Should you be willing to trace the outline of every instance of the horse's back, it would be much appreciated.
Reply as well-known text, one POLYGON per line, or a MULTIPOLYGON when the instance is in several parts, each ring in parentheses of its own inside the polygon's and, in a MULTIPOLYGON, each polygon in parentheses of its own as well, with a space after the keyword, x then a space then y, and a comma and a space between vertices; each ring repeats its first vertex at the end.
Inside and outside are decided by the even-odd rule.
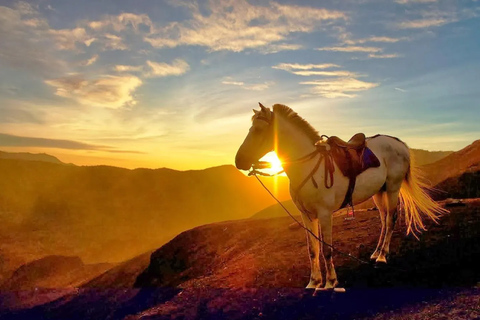
POLYGON ((397 138, 385 135, 378 135, 367 139, 367 147, 371 149, 374 154, 378 157, 381 163, 385 166, 386 172, 387 187, 390 179, 390 185, 394 184, 396 185, 401 183, 409 169, 410 163, 410 152, 408 147, 404 142, 397 138))

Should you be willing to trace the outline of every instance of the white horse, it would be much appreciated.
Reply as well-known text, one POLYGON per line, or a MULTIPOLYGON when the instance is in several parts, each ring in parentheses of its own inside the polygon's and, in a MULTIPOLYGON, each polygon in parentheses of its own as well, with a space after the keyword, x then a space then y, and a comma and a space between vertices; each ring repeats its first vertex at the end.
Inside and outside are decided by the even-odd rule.
MULTIPOLYGON (((286 163, 284 169, 290 181, 290 191, 292 198, 302 214, 304 224, 317 238, 307 232, 308 246, 311 265, 310 281, 306 288, 319 289, 334 289, 338 283, 332 257, 332 248, 325 246, 320 251, 319 235, 319 223, 323 240, 327 244, 332 244, 332 213, 339 209, 345 198, 349 182, 336 165, 333 177, 334 185, 329 189, 322 183, 304 183, 306 177, 314 172, 313 177, 314 181, 324 182, 325 176, 325 160, 316 171, 319 154, 304 161, 295 161, 315 152, 316 148, 315 143, 321 139, 317 131, 306 121, 287 106, 277 104, 273 106, 273 111, 260 104, 261 111, 253 110, 252 125, 247 136, 237 152, 235 161, 237 169, 248 170, 265 154, 274 150, 280 159, 286 163), (324 282, 321 272, 319 257, 321 252, 326 266, 326 278, 324 282), (302 184, 301 189, 296 188, 302 184)), ((430 198, 425 191, 429 187, 420 180, 411 160, 409 149, 406 144, 396 138, 381 135, 366 139, 366 145, 376 155, 380 162, 380 167, 367 169, 357 177, 352 199, 353 204, 358 204, 372 197, 379 211, 382 225, 378 245, 370 258, 378 263, 386 263, 392 234, 397 217, 397 206, 399 202, 403 207, 407 225, 407 234, 411 232, 415 235, 425 229, 421 217, 425 216, 435 221, 446 211, 430 198)))

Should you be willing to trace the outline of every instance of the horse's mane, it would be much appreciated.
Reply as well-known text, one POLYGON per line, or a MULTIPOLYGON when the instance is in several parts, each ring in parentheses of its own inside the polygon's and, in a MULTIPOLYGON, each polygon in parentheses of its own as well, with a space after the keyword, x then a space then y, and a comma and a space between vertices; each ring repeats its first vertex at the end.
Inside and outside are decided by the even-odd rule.
POLYGON ((288 121, 296 127, 304 132, 312 141, 312 142, 316 142, 321 139, 318 131, 313 128, 307 121, 297 114, 297 113, 287 106, 280 104, 275 104, 273 107, 273 112, 277 115, 281 115, 288 121))

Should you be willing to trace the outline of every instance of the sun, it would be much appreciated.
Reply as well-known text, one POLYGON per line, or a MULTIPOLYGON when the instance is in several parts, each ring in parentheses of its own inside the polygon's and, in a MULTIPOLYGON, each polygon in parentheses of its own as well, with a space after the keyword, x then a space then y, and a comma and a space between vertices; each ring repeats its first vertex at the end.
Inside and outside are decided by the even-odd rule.
POLYGON ((274 151, 268 153, 259 160, 262 161, 266 161, 270 163, 271 164, 271 168, 267 169, 265 169, 265 171, 271 174, 273 174, 282 171, 283 169, 281 161, 278 157, 274 151))

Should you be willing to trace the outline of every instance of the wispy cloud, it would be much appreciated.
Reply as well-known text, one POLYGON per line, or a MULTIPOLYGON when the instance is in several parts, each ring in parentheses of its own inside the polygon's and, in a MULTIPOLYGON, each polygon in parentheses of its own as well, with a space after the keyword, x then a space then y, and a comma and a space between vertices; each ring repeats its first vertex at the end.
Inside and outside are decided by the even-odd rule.
POLYGON ((30 147, 53 148, 76 150, 89 150, 102 151, 114 153, 144 153, 137 151, 122 150, 116 149, 110 146, 99 145, 95 145, 71 140, 53 139, 33 137, 18 136, 9 134, 0 133, 0 146, 17 147, 30 147))
POLYGON ((298 44, 285 44, 281 43, 279 44, 271 44, 263 48, 259 48, 259 52, 263 54, 272 54, 277 53, 281 51, 292 51, 299 50, 303 48, 303 46, 298 44))
POLYGON ((139 72, 143 70, 144 68, 143 66, 139 66, 123 65, 116 65, 114 68, 115 71, 120 72, 139 72))
POLYGON ((368 55, 369 58, 389 59, 392 58, 398 58, 402 57, 402 55, 394 53, 395 54, 375 54, 373 53, 368 55))
POLYGON ((338 77, 355 77, 362 76, 358 74, 353 72, 343 70, 333 71, 323 71, 312 70, 308 71, 292 71, 291 73, 302 76, 317 76, 338 77))
POLYGON ((363 81, 357 79, 351 78, 337 78, 339 79, 324 80, 320 80, 301 82, 300 84, 313 86, 310 93, 328 98, 335 98, 344 97, 351 98, 356 96, 355 92, 365 91, 373 88, 379 85, 378 83, 374 83, 363 81))
POLYGON ((353 72, 342 70, 329 70, 327 71, 323 69, 335 68, 340 67, 339 65, 326 63, 327 64, 296 64, 282 63, 271 67, 274 69, 277 69, 286 71, 296 75, 305 76, 316 76, 339 77, 352 77, 361 76, 358 74, 353 72))
POLYGON ((105 76, 92 80, 88 80, 82 75, 72 75, 55 79, 44 81, 49 85, 56 89, 55 94, 62 97, 73 99, 82 104, 86 105, 113 108, 119 108, 126 105, 135 105, 136 101, 133 96, 135 89, 143 83, 138 77, 130 75, 120 76, 105 76))
POLYGON ((98 60, 99 56, 100 55, 96 54, 91 57, 91 58, 86 60, 81 63, 82 64, 80 65, 89 66, 93 64, 98 60))
POLYGON ((404 4, 417 3, 433 3, 439 1, 437 0, 396 0, 394 1, 400 4, 404 4))
POLYGON ((86 21, 82 24, 88 25, 91 29, 96 30, 110 31, 119 32, 128 29, 132 29, 138 32, 141 26, 146 26, 149 30, 153 28, 153 24, 151 20, 148 15, 144 14, 122 13, 118 15, 104 15, 100 20, 92 21, 86 21))
POLYGON ((181 45, 191 45, 207 47, 212 51, 226 50, 238 52, 251 48, 267 48, 274 44, 273 51, 278 51, 282 49, 293 50, 293 46, 280 46, 279 42, 284 41, 290 34, 295 32, 308 33, 331 21, 348 19, 346 14, 340 11, 279 4, 271 1, 268 6, 254 5, 245 0, 228 1, 212 0, 210 4, 210 15, 203 15, 197 3, 190 3, 188 7, 192 13, 192 20, 180 23, 176 22, 156 31, 156 35, 144 37, 146 41, 156 48, 167 47, 175 47, 181 45))
POLYGON ((242 88, 242 89, 256 91, 262 91, 267 89, 274 85, 274 82, 255 83, 251 83, 247 84, 245 82, 241 81, 235 81, 228 77, 220 83, 227 85, 238 86, 242 88))
POLYGON ((339 67, 339 65, 329 63, 323 64, 307 64, 287 63, 281 63, 279 64, 271 67, 274 69, 278 69, 287 71, 298 70, 306 70, 319 69, 323 69, 339 67))
POLYGON ((48 22, 43 18, 39 14, 31 5, 25 2, 18 2, 15 7, 11 8, 0 5, 0 47, 0 63, 16 68, 24 70, 42 76, 50 76, 65 69, 65 63, 55 57, 54 51, 53 40, 49 37, 44 36, 48 35, 49 27, 48 22))
POLYGON ((85 29, 77 27, 73 29, 60 29, 58 30, 54 29, 50 29, 48 32, 52 35, 55 40, 56 47, 60 50, 77 50, 77 43, 84 44, 82 45, 88 46, 96 39, 89 35, 85 29))
POLYGON ((383 36, 373 36, 371 37, 364 38, 358 39, 347 39, 343 40, 344 43, 350 45, 361 44, 373 42, 376 43, 395 43, 401 41, 410 39, 407 37, 402 37, 398 38, 383 36))
POLYGON ((381 48, 375 47, 352 46, 336 46, 332 47, 324 47, 318 48, 315 50, 324 51, 345 52, 368 52, 372 53, 376 52, 380 52, 384 49, 381 48))
POLYGON ((271 67, 277 69, 284 70, 293 74, 301 76, 312 76, 327 77, 331 79, 308 81, 300 82, 300 84, 313 86, 310 92, 315 95, 319 95, 327 98, 352 97, 357 96, 351 92, 365 91, 378 85, 377 83, 370 83, 356 79, 356 77, 365 76, 354 72, 343 70, 324 70, 331 68, 339 68, 339 65, 326 63, 327 64, 296 64, 282 63, 271 67))
POLYGON ((403 29, 417 29, 441 26, 445 24, 450 23, 454 21, 454 19, 438 18, 428 18, 424 19, 421 19, 405 21, 401 22, 397 24, 397 27, 403 29))
POLYGON ((401 88, 395 87, 394 89, 396 90, 404 93, 408 91, 401 88))
POLYGON ((145 63, 149 66, 151 70, 145 75, 148 77, 159 77, 174 76, 178 76, 183 74, 187 72, 190 68, 189 64, 185 61, 181 59, 176 59, 170 64, 162 62, 154 62, 149 60, 145 63))

